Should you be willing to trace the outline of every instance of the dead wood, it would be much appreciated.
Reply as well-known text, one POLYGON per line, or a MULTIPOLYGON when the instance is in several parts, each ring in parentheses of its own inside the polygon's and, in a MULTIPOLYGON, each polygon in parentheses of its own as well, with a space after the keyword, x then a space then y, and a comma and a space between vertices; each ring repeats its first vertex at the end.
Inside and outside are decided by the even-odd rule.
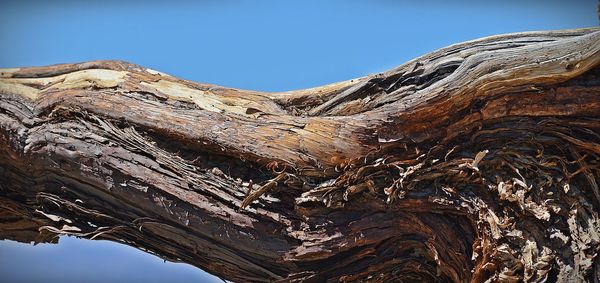
POLYGON ((22 241, 53 242, 60 233, 125 243, 170 260, 188 262, 218 276, 237 282, 339 282, 369 281, 374 282, 503 282, 582 281, 597 282, 600 275, 600 189, 600 29, 533 32, 495 36, 458 44, 431 53, 383 73, 306 90, 272 93, 233 89, 187 81, 129 63, 105 61, 0 70, 0 238, 22 241))

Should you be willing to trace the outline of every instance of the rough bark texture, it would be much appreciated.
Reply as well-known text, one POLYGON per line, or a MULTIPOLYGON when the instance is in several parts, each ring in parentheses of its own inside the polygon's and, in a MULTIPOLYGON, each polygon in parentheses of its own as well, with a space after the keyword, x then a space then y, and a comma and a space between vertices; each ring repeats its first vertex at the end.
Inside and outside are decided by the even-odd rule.
POLYGON ((189 82, 125 62, 107 61, 0 70, 0 238, 40 242, 55 241, 60 234, 118 241, 173 260, 187 262, 231 281, 337 282, 366 281, 488 282, 598 281, 600 238, 600 29, 521 33, 490 37, 451 46, 416 59, 387 72, 311 89, 278 93, 264 93, 189 82))

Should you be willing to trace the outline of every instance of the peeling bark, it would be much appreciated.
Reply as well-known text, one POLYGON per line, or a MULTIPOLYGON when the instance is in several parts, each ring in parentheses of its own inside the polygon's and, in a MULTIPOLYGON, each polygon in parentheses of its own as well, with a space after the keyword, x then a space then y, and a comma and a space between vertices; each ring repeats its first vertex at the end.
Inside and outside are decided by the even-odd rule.
POLYGON ((446 47, 383 73, 306 90, 270 93, 234 89, 186 81, 129 63, 105 61, 0 70, 0 238, 20 241, 55 242, 60 234, 125 243, 170 260, 190 263, 225 279, 242 282, 351 282, 358 281, 494 282, 597 281, 600 276, 600 189, 600 29, 587 29, 521 33, 489 37, 446 47))

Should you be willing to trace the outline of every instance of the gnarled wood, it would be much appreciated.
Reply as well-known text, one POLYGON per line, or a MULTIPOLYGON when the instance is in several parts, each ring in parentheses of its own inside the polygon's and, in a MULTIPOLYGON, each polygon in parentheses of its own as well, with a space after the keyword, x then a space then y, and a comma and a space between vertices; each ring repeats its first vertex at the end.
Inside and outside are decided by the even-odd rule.
POLYGON ((190 82, 125 62, 107 61, 0 70, 0 237, 22 241, 55 241, 60 233, 121 242, 172 260, 190 263, 232 281, 336 282, 369 281, 493 282, 592 281, 599 277, 600 213, 600 32, 599 28, 500 35, 454 45, 413 60, 387 72, 311 89, 276 93, 265 93, 190 82))

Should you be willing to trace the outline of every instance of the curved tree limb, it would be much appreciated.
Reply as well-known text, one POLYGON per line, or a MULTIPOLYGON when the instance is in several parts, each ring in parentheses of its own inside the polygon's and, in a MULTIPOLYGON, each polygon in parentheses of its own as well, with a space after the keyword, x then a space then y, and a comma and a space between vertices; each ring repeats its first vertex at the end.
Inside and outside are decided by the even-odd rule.
POLYGON ((232 281, 285 281, 289 282, 417 280, 447 282, 594 280, 600 275, 599 245, 600 167, 600 29, 586 29, 520 33, 489 37, 450 46, 421 57, 383 73, 306 90, 266 93, 190 82, 126 62, 105 61, 0 70, 0 237, 22 241, 54 241, 60 233, 122 242, 175 261, 185 261, 232 281))

